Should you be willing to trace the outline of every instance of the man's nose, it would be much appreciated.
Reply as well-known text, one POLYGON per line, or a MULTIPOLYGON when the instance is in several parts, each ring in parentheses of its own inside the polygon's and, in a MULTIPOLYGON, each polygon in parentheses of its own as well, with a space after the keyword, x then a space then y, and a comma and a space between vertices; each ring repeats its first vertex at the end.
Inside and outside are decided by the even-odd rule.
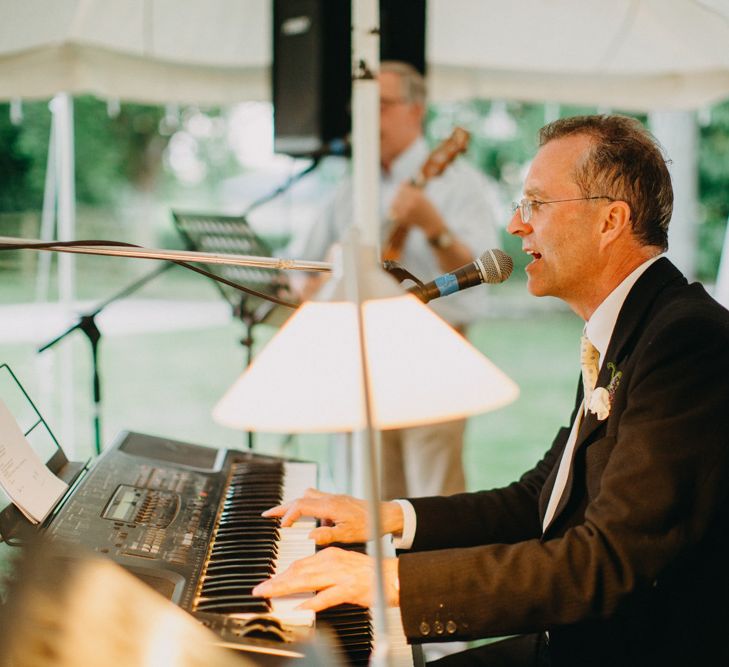
POLYGON ((514 212, 506 228, 507 232, 513 235, 524 235, 530 232, 530 226, 522 221, 520 210, 517 208, 514 212))

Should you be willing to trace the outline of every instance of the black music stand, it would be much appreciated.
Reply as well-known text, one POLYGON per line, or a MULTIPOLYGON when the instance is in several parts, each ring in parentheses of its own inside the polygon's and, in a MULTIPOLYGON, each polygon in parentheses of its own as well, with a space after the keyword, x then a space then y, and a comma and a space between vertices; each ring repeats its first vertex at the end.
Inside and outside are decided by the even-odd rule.
MULTIPOLYGON (((172 211, 175 227, 184 241, 188 250, 221 254, 234 254, 271 257, 273 253, 272 248, 252 230, 243 214, 238 216, 172 211)), ((291 311, 272 302, 236 289, 218 281, 213 281, 223 297, 230 305, 233 315, 241 320, 246 330, 241 342, 245 350, 244 369, 252 361, 253 330, 256 325, 263 323, 281 323, 291 311)), ((205 269, 213 274, 276 298, 296 301, 284 270, 211 263, 203 263, 205 269)), ((248 431, 248 447, 253 450, 253 434, 248 431)))
POLYGON ((79 330, 86 335, 91 345, 92 361, 92 383, 93 421, 95 453, 100 454, 102 450, 101 421, 102 404, 98 349, 101 338, 101 333, 94 319, 109 305, 132 294, 152 280, 175 265, 171 262, 166 262, 122 289, 105 300, 89 311, 80 315, 78 321, 52 340, 38 348, 36 352, 41 353, 55 345, 75 330, 79 330))
MULTIPOLYGON (((24 387, 7 364, 0 364, 0 398, 13 416, 28 442, 48 468, 59 478, 71 486, 81 473, 88 468, 91 459, 81 462, 69 461, 50 427, 24 387)), ((4 542, 12 546, 22 546, 23 540, 35 533, 35 526, 16 508, 0 487, 0 542, 4 542)), ((58 508, 58 504, 43 524, 48 522, 58 508)))

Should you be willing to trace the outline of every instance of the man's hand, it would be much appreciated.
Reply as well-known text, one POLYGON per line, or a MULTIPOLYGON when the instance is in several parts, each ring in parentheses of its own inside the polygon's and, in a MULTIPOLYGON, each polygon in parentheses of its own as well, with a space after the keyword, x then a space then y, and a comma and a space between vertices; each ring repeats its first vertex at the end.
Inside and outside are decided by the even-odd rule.
MULTIPOLYGON (((301 604, 298 608, 318 611, 344 603, 349 603, 367 607, 373 606, 374 560, 367 555, 331 547, 313 555, 295 562, 285 571, 256 586, 252 591, 253 595, 265 597, 279 597, 316 590, 317 595, 301 604)), ((397 583, 397 559, 392 558, 384 560, 383 571, 386 605, 391 606, 399 606, 399 587, 397 583)))
POLYGON ((436 237, 446 229, 446 225, 441 215, 420 187, 404 182, 398 189, 390 207, 389 216, 397 224, 411 227, 415 226, 420 227, 427 238, 436 237))
MULTIPOLYGON (((264 517, 280 517, 282 527, 290 526, 302 516, 314 517, 321 520, 324 524, 314 529, 309 536, 319 545, 326 545, 334 542, 347 543, 359 543, 371 539, 368 516, 367 504, 364 500, 356 499, 350 496, 329 494, 309 488, 302 497, 291 502, 277 506, 263 512, 264 517)), ((402 532, 403 517, 401 508, 397 503, 385 502, 380 504, 383 533, 391 533, 398 534, 402 532)))

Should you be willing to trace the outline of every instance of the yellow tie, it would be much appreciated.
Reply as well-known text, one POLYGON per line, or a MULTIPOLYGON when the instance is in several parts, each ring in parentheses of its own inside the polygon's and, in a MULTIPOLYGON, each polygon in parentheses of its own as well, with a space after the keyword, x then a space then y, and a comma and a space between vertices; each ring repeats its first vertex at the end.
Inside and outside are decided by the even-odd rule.
POLYGON ((598 374, 598 368, 599 354, 585 334, 581 338, 581 346, 580 351, 583 387, 585 396, 582 404, 573 424, 561 458, 558 470, 543 521, 543 529, 546 529, 554 516, 556 509, 567 483, 572 456, 576 442, 578 430, 583 416, 587 411, 590 397, 595 387, 598 374))
POLYGON ((586 335, 582 335, 581 340, 580 357, 582 373, 582 378, 585 401, 585 406, 589 407, 591 395, 595 387, 598 375, 599 369, 598 363, 599 359, 599 354, 586 335))

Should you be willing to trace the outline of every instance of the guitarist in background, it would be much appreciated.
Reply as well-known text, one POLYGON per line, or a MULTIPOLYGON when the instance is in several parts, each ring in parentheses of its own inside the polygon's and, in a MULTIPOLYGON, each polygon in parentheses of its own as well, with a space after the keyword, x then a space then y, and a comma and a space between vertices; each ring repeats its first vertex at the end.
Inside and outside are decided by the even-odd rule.
MULTIPOLYGON (((470 262, 487 249, 498 246, 497 221, 499 210, 496 186, 464 161, 457 162, 421 187, 411 183, 428 159, 429 151, 421 131, 426 109, 424 79, 412 65, 395 61, 383 61, 380 68, 380 149, 382 172, 380 187, 383 249, 395 225, 406 232, 398 261, 415 276, 425 282, 470 262)), ((448 495, 466 490, 462 456, 465 419, 441 424, 382 432, 383 499, 418 496, 448 495)), ((331 245, 339 240, 352 220, 352 182, 348 177, 337 189, 332 200, 298 248, 291 248, 292 256, 310 260, 324 260, 331 245)), ((463 333, 466 325, 485 314, 485 288, 476 288, 431 302, 432 309, 463 333)), ((310 296, 318 286, 313 277, 300 290, 304 298, 310 296)))

